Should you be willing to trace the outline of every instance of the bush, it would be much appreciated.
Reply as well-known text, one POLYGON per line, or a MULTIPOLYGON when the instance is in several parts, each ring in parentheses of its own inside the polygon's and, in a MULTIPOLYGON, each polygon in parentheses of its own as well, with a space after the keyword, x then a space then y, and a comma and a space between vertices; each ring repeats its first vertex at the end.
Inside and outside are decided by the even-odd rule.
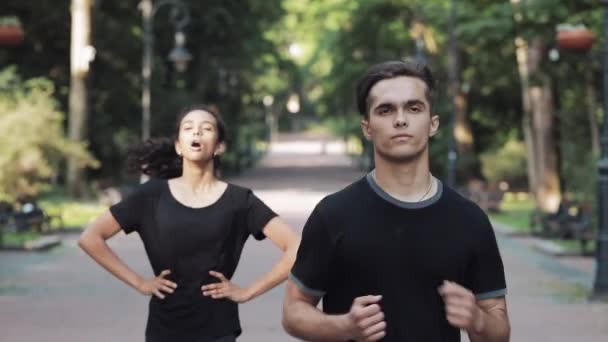
POLYGON ((96 167, 98 163, 86 149, 84 145, 70 141, 64 136, 63 125, 64 115, 57 110, 57 104, 53 97, 53 85, 49 80, 42 78, 35 78, 22 81, 16 73, 14 66, 0 70, 0 200, 12 201, 21 196, 36 196, 51 179, 57 175, 60 163, 67 157, 75 157, 83 167, 96 167))
POLYGON ((524 187, 527 183, 526 152, 526 147, 524 143, 510 138, 503 147, 494 152, 483 153, 480 158, 482 165, 482 172, 487 181, 491 183, 497 183, 501 181, 505 181, 516 187, 524 187))

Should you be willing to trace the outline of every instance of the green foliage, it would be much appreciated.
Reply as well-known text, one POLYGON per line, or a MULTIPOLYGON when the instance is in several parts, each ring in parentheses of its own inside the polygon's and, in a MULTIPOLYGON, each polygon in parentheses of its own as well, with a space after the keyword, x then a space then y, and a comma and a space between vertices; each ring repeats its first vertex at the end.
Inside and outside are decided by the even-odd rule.
MULTIPOLYGON (((266 35, 274 23, 280 19, 284 11, 280 0, 212 0, 202 1, 184 1, 190 10, 191 22, 186 28, 187 46, 194 58, 185 73, 178 73, 165 57, 174 46, 174 27, 170 20, 171 6, 161 6, 154 20, 154 67, 152 77, 152 136, 170 136, 176 115, 184 107, 200 103, 214 104, 219 107, 230 130, 230 150, 236 153, 243 150, 238 144, 240 128, 253 123, 248 114, 261 109, 261 98, 268 93, 281 92, 290 82, 289 72, 290 64, 277 52, 274 44, 266 35)), ((88 82, 90 106, 88 126, 90 147, 103 166, 88 173, 93 178, 122 178, 124 174, 127 148, 141 139, 141 77, 142 39, 141 14, 135 1, 95 1, 92 11, 92 44, 97 51, 88 82)), ((69 82, 70 1, 62 0, 51 2, 39 0, 28 1, 8 0, 3 2, 2 12, 17 15, 23 23, 27 38, 19 48, 0 50, 0 64, 18 64, 20 73, 25 79, 46 74, 56 87, 60 110, 66 111, 69 82)), ((281 99, 277 96, 277 106, 281 99)))
POLYGON ((36 78, 23 81, 16 75, 14 66, 0 70, 0 106, 0 176, 0 200, 12 200, 21 195, 36 195, 47 181, 57 175, 59 164, 66 157, 75 157, 83 167, 89 166, 94 167, 98 165, 96 161, 86 149, 86 146, 69 141, 64 135, 63 128, 63 114, 57 110, 57 105, 53 97, 53 86, 49 81, 43 78, 36 78))
POLYGON ((500 212, 496 213, 490 213, 490 217, 492 221, 506 225, 518 232, 528 233, 530 230, 530 217, 536 206, 535 202, 531 197, 527 196, 518 197, 517 194, 511 193, 506 193, 502 203, 501 204, 500 212))
MULTIPOLYGON (((39 203, 46 212, 53 217, 60 217, 64 228, 69 229, 79 229, 83 228, 103 212, 108 209, 96 201, 87 201, 77 200, 70 198, 62 191, 55 187, 49 191, 42 194, 39 203)), ((58 220, 51 222, 51 228, 57 228, 58 220)))
POLYGON ((21 23, 17 16, 0 16, 0 26, 16 26, 20 27, 21 25, 21 23))
POLYGON ((32 241, 40 238, 40 234, 35 232, 10 232, 8 233, 3 233, 0 239, 1 244, 5 246, 22 246, 28 241, 32 241))
MULTIPOLYGON (((431 165, 435 174, 443 177, 446 168, 451 102, 447 92, 450 0, 210 0, 202 2, 189 0, 192 21, 187 28, 187 46, 195 58, 185 74, 177 73, 165 57, 174 45, 169 7, 162 8, 155 18, 154 70, 152 84, 152 131, 154 136, 170 135, 175 116, 181 107, 195 103, 213 103, 219 106, 230 128, 228 152, 224 161, 228 168, 238 168, 249 155, 247 144, 264 138, 266 130, 256 128, 263 120, 263 96, 272 95, 275 101, 269 110, 279 115, 281 123, 289 127, 284 104, 291 93, 301 94, 303 116, 318 117, 340 135, 360 137, 354 94, 355 83, 370 65, 382 60, 416 56, 416 43, 411 31, 414 21, 424 25, 425 56, 438 81, 439 95, 435 110, 441 117, 441 130, 431 143, 431 165), (303 52, 299 56, 290 55, 289 46, 294 43, 301 46, 303 52)), ((474 154, 458 161, 459 177, 464 178, 477 171, 481 154, 497 161, 495 168, 484 162, 488 178, 509 177, 522 184, 525 173, 520 154, 510 169, 498 165, 504 161, 491 155, 508 153, 510 141, 523 140, 521 88, 515 53, 515 37, 542 37, 548 50, 554 46, 555 29, 559 24, 586 25, 600 35, 602 31, 602 9, 595 0, 520 0, 521 17, 517 17, 510 0, 458 0, 455 21, 462 89, 467 94, 469 119, 475 140, 474 154)), ((127 147, 139 140, 141 121, 141 75, 142 33, 140 12, 133 1, 95 1, 93 43, 97 52, 89 80, 91 108, 89 126, 91 149, 104 166, 90 173, 94 178, 120 177, 127 147)), ((5 0, 1 14, 18 16, 26 33, 26 40, 19 48, 0 50, 0 65, 18 64, 23 79, 45 75, 55 85, 59 111, 66 111, 69 80, 70 1, 31 1, 5 0)), ((563 181, 568 189, 581 193, 594 194, 595 157, 591 155, 588 125, 582 100, 585 96, 583 71, 590 68, 594 77, 594 89, 601 90, 600 61, 561 51, 561 60, 555 63, 543 62, 543 69, 555 84, 555 107, 560 114, 559 135, 563 181)), ((602 44, 595 43, 592 54, 602 54, 602 44)))
POLYGON ((482 172, 484 176, 488 181, 496 184, 501 181, 506 181, 511 184, 520 185, 525 184, 525 180, 527 176, 526 169, 526 147, 523 142, 512 139, 508 141, 503 147, 494 152, 487 152, 481 155, 482 168, 482 172))

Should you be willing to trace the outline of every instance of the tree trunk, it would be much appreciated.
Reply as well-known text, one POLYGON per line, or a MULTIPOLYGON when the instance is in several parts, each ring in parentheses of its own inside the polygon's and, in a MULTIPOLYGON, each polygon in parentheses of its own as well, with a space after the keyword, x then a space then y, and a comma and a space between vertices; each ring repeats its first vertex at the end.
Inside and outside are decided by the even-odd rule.
POLYGON ((557 146, 553 131, 555 125, 552 88, 550 78, 545 75, 542 78, 542 85, 534 86, 529 90, 531 93, 533 124, 532 132, 537 143, 537 174, 540 181, 536 192, 537 204, 543 211, 550 212, 555 212, 557 209, 561 200, 561 192, 559 172, 559 167, 557 151, 557 146))
POLYGON ((551 82, 551 78, 540 69, 540 65, 543 58, 545 47, 542 38, 536 36, 527 47, 527 86, 523 88, 527 94, 526 99, 529 103, 529 119, 533 153, 527 160, 534 160, 535 186, 533 190, 537 206, 545 212, 556 212, 561 200, 561 188, 559 178, 559 161, 557 153, 557 145, 554 134, 555 124, 555 112, 553 104, 553 94, 551 82), (534 83, 530 82, 534 78, 534 83))
POLYGON ((460 155, 473 152, 473 147, 474 139, 471 127, 468 118, 468 101, 467 94, 459 91, 454 101, 455 110, 454 112, 455 116, 454 123, 454 134, 457 150, 460 155))
MULTIPOLYGON (((89 63, 92 57, 92 49, 90 45, 91 19, 91 10, 92 0, 72 0, 71 13, 72 11, 71 34, 71 76, 69 100, 68 135, 69 139, 79 142, 85 142, 87 137, 88 96, 86 83, 89 69, 89 63)), ((69 159, 67 169, 67 177, 66 175, 68 193, 74 196, 82 196, 85 190, 84 175, 83 167, 74 159, 69 159)))
POLYGON ((538 186, 538 182, 536 170, 536 154, 535 141, 532 130, 533 129, 531 116, 531 104, 529 91, 529 78, 530 74, 528 66, 528 45, 521 37, 517 37, 515 41, 516 49, 516 54, 518 65, 518 69, 520 76, 521 88, 522 92, 523 110, 522 127, 524 135, 524 140, 526 147, 528 182, 530 192, 536 197, 536 190, 538 186))

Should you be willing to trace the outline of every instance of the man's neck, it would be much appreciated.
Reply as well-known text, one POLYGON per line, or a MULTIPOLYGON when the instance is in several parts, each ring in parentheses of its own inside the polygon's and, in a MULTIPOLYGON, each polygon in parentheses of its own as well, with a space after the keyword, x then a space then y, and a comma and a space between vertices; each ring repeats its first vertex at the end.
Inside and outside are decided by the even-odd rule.
POLYGON ((417 202, 430 197, 437 191, 437 187, 430 172, 427 159, 422 158, 408 162, 397 163, 385 160, 376 156, 376 167, 374 171, 374 177, 377 184, 386 192, 397 199, 408 202, 417 202))

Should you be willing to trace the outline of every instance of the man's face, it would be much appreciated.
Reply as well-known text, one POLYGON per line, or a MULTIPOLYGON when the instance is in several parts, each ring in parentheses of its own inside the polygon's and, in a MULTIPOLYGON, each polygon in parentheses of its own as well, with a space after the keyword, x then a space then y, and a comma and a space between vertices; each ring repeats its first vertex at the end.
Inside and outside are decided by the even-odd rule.
POLYGON ((376 152, 385 159, 400 162, 412 160, 426 152, 429 138, 436 134, 439 124, 439 117, 430 113, 430 104, 425 94, 427 87, 423 81, 413 77, 403 76, 380 81, 373 86, 369 93, 369 104, 368 117, 362 120, 361 125, 364 136, 374 144, 376 152))

